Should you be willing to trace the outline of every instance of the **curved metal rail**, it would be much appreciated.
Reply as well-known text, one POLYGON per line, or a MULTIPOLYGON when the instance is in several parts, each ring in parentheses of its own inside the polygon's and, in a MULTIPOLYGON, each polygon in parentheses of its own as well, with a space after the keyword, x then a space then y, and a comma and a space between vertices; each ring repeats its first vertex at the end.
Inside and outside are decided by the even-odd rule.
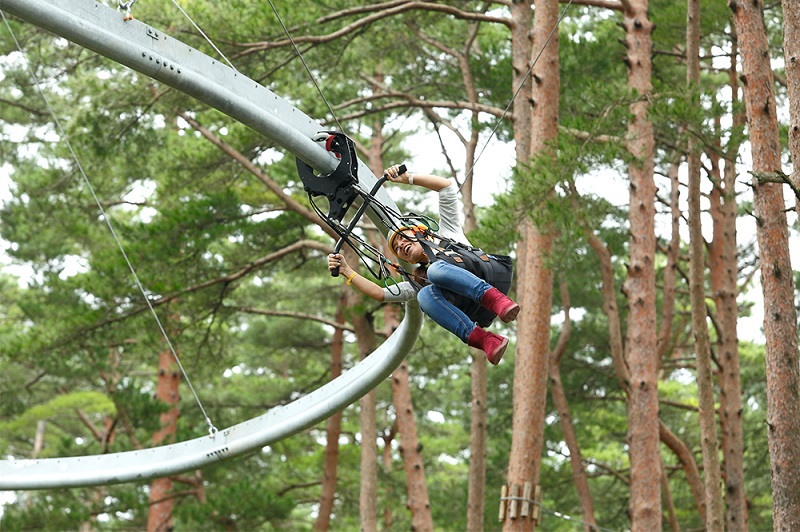
POLYGON ((275 408, 262 415, 205 437, 155 448, 101 455, 27 460, 0 460, 0 490, 59 488, 121 483, 175 474, 248 453, 285 438, 314 425, 353 403, 386 379, 402 361, 413 346, 422 324, 422 314, 416 303, 408 303, 405 317, 397 331, 367 358, 336 379, 288 405, 275 408))
MULTIPOLYGON (((197 98, 261 133, 321 172, 333 172, 338 160, 312 139, 323 127, 286 101, 259 84, 224 64, 138 21, 124 21, 121 13, 93 0, 0 0, 1 9, 197 98)), ((310 427, 352 404, 387 378, 413 347, 422 325, 422 315, 417 303, 409 303, 400 326, 385 343, 363 361, 333 381, 288 405, 276 408, 260 416, 204 437, 156 448, 101 455, 27 460, 0 460, 0 490, 59 488, 121 483, 175 474, 252 452, 310 427)), ((359 161, 359 180, 364 189, 370 189, 378 180, 364 163, 359 161)), ((383 189, 375 195, 384 204, 397 211, 395 204, 383 189)), ((368 208, 367 215, 380 227, 383 214, 368 208)))

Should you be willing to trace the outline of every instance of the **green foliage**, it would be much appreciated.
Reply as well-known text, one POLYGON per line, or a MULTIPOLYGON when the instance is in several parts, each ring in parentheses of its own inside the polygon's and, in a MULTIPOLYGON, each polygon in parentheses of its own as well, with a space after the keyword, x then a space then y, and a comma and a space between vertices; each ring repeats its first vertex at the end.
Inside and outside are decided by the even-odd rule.
MULTIPOLYGON (((4 456, 31 457, 38 421, 46 421, 43 457, 117 452, 149 444, 167 406, 154 398, 157 358, 166 346, 145 298, 168 334, 202 404, 216 427, 227 427, 291 401, 328 381, 332 328, 316 320, 334 317, 341 281, 328 277, 322 252, 307 250, 253 267, 257 261, 302 239, 329 240, 242 167, 177 118, 189 115, 243 155, 302 204, 308 205, 290 155, 226 116, 113 63, 12 19, 12 23, 106 213, 101 215, 64 142, 58 142, 51 119, 7 32, 0 30, 0 153, 13 183, 0 211, 0 233, 10 260, 32 272, 22 281, 4 273, 0 279, 0 445, 4 456), (99 442, 87 427, 115 427, 113 441, 99 442), (104 223, 107 217, 126 252, 125 258, 104 223)), ((627 205, 613 203, 589 186, 611 175, 623 183, 627 166, 636 163, 624 147, 633 99, 627 84, 620 14, 574 4, 560 28, 560 133, 551 155, 516 165, 510 188, 478 211, 480 228, 470 240, 494 252, 513 254, 523 219, 552 228, 556 241, 548 263, 568 286, 575 323, 560 370, 601 527, 629 528, 625 398, 612 367, 599 266, 584 231, 595 233, 610 250, 622 322, 628 313, 620 289, 626 275, 627 205)), ((292 48, 248 45, 281 41, 286 36, 269 3, 261 0, 188 0, 180 3, 243 73, 262 82, 332 128, 341 128, 369 148, 375 128, 382 127, 384 161, 399 161, 411 156, 403 141, 421 130, 438 150, 438 134, 423 113, 389 91, 407 92, 421 101, 462 102, 467 100, 461 67, 444 49, 462 51, 475 22, 441 11, 414 10, 377 18, 378 3, 274 1, 291 33, 308 37, 299 48, 334 111, 329 110, 292 48), (327 40, 337 29, 364 23, 344 38, 327 40)), ((176 529, 311 530, 317 506, 326 432, 322 424, 242 458, 203 469, 204 498, 186 494, 181 480, 174 486, 176 529)), ((409 359, 412 392, 432 511, 437 528, 464 530, 469 461, 471 383, 469 351, 450 334, 428 322, 409 359)), ((663 172, 689 131, 708 145, 718 133, 735 147, 746 132, 714 124, 737 108, 716 97, 727 75, 707 72, 697 87, 686 89, 684 63, 675 56, 685 41, 685 5, 664 0, 650 0, 654 31, 654 89, 649 113, 656 132, 658 171, 663 172)), ((15 493, 17 501, 3 507, 0 529, 143 529, 146 525, 149 491, 145 483, 95 488, 15 493)), ((741 345, 746 484, 751 529, 772 528, 763 347, 741 345)), ((514 342, 501 366, 489 368, 488 430, 485 523, 493 529, 511 445, 514 342)), ((505 25, 481 22, 466 54, 480 104, 502 111, 513 96, 509 31, 505 25)), ((558 413, 548 405, 541 473, 545 508, 575 517, 581 514, 558 413)), ((343 410, 333 530, 359 528, 360 434, 357 405, 343 410)), ((665 364, 659 392, 662 420, 694 450, 699 448, 695 385, 690 367, 665 364)), ((389 441, 392 466, 379 472, 378 505, 393 517, 392 530, 410 527, 397 438, 389 441)), ((182 39, 207 54, 217 54, 169 2, 137 2, 135 17, 182 39)), ((681 527, 701 528, 694 501, 675 455, 662 451, 681 527)), ((497 125, 492 143, 513 140, 512 122, 484 112, 476 117, 460 109, 435 109, 456 128, 474 128, 485 137, 497 125)), ((704 50, 728 49, 729 9, 721 2, 703 5, 704 50)), ((203 436, 209 430, 182 378, 178 440, 203 436)), ((376 392, 380 452, 395 420, 390 387, 384 383, 376 392)), ((479 15, 506 16, 507 9, 469 1, 436 4, 479 15)), ((431 211, 420 195, 397 193, 401 210, 431 211)), ((780 49, 780 9, 767 11, 773 49, 780 49)), ((574 523, 547 513, 543 529, 575 531, 574 523)), ((345 335, 344 369, 358 362, 357 348, 350 333, 345 335)), ((380 307, 368 302, 347 310, 370 314, 381 327, 380 307)), ((671 338, 686 341, 686 324, 678 319, 671 338)), ((514 336, 516 325, 495 324, 494 329, 514 336)), ((552 314, 561 313, 561 294, 555 290, 552 314)), ((742 243, 742 262, 749 260, 753 249, 742 243)), ((739 204, 742 215, 753 209, 745 198, 739 204)), ((562 327, 554 318, 552 344, 562 327)), ((659 280, 666 260, 658 253, 659 280)), ((678 311, 689 309, 681 295, 678 311)))
POLYGON ((109 415, 115 412, 114 406, 107 396, 96 392, 78 392, 70 394, 57 396, 47 403, 34 406, 10 422, 0 422, 0 427, 5 435, 12 435, 18 433, 20 429, 30 425, 34 422, 40 420, 56 420, 61 417, 71 416, 75 409, 86 410, 88 414, 109 415))

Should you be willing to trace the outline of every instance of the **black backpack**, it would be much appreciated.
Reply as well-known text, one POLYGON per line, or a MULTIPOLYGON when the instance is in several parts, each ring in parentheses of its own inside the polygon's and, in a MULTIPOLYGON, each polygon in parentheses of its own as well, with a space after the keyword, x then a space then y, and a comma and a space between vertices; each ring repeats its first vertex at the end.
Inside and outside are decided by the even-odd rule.
MULTIPOLYGON (((511 288, 513 277, 513 263, 511 257, 503 255, 490 255, 479 249, 430 233, 439 240, 438 244, 428 241, 423 234, 418 233, 418 241, 424 248, 431 264, 437 260, 443 260, 449 263, 467 270, 486 281, 506 295, 511 288)), ((496 317, 494 313, 469 298, 448 290, 441 289, 446 298, 465 313, 472 320, 482 327, 488 327, 496 317)))

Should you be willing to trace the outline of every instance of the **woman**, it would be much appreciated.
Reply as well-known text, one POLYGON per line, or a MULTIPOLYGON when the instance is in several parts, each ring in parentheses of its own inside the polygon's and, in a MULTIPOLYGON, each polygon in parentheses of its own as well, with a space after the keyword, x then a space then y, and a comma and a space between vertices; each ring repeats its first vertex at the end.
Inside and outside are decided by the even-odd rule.
MULTIPOLYGON (((399 292, 382 287, 358 274, 350 267, 341 254, 329 254, 328 267, 330 271, 338 267, 341 275, 352 285, 366 295, 378 301, 403 302, 417 298, 422 311, 438 324, 460 338, 465 344, 484 350, 490 363, 498 365, 508 345, 508 339, 484 329, 481 324, 488 327, 495 315, 505 322, 513 321, 519 312, 520 306, 484 279, 491 276, 491 261, 496 261, 497 257, 474 253, 459 222, 458 188, 448 179, 434 175, 399 173, 399 165, 385 169, 384 173, 391 182, 421 186, 439 193, 440 224, 438 234, 444 238, 440 241, 432 240, 424 226, 406 227, 389 233, 388 240, 390 249, 397 257, 409 263, 421 265, 415 271, 415 279, 423 286, 419 289, 407 281, 398 284, 399 292), (480 306, 489 311, 483 313, 477 311, 480 306)), ((507 279, 510 286, 510 260, 507 279)))

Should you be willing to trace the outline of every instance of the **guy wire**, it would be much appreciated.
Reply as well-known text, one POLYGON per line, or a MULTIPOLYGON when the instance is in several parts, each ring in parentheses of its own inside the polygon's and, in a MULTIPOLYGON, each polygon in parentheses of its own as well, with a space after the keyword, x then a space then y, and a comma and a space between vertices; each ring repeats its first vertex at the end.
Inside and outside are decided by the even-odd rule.
POLYGON ((176 0, 172 0, 172 2, 178 9, 189 21, 195 28, 205 39, 212 47, 225 61, 234 71, 238 71, 234 66, 215 44, 206 34, 195 22, 182 7, 178 4, 176 0))
POLYGON ((217 429, 212 423, 201 402, 199 397, 186 372, 146 292, 135 271, 113 226, 76 154, 71 143, 42 87, 10 25, 4 13, 1 9, 0 14, 8 30, 22 57, 29 74, 34 82, 50 113, 59 134, 64 141, 87 187, 95 201, 102 216, 110 232, 117 244, 134 280, 155 320, 165 341, 188 385, 209 427, 209 434, 217 433, 217 429))
POLYGON ((268 0, 279 22, 284 30, 298 57, 307 71, 312 82, 318 91, 322 99, 327 107, 338 127, 340 132, 344 133, 344 130, 331 106, 305 60, 303 56, 283 21, 272 0, 268 0))

